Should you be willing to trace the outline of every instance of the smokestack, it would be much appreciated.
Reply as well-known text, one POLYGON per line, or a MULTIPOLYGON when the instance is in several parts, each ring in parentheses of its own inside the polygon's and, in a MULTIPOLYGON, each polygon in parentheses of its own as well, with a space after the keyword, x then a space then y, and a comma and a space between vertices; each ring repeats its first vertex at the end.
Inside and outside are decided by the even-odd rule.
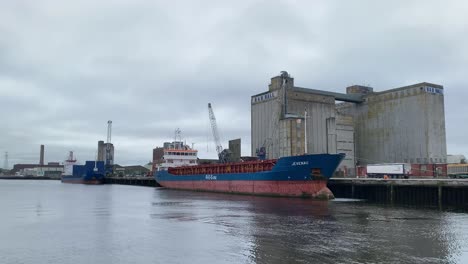
POLYGON ((40 148, 40 160, 39 165, 44 165, 44 145, 41 145, 40 148))

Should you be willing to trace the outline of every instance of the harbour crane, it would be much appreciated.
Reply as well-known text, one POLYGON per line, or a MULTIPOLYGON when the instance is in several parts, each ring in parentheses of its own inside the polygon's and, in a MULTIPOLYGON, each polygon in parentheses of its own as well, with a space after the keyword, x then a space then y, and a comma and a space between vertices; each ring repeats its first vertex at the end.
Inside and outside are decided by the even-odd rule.
POLYGON ((218 130, 216 122, 216 120, 211 103, 208 103, 209 117, 211 125, 213 135, 219 160, 222 163, 226 163, 230 161, 231 152, 227 149, 223 149, 222 145, 221 144, 218 130))

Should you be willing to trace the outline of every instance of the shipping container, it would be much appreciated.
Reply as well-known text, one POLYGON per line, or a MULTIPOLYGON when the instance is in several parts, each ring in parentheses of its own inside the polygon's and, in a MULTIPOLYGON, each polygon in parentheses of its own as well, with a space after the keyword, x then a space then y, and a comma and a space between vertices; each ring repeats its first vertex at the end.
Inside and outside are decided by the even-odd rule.
POLYGON ((447 173, 449 177, 454 178, 468 178, 468 164, 448 164, 447 167, 447 173))
POLYGON ((74 165, 73 168, 73 176, 83 177, 91 175, 96 172, 94 172, 94 169, 96 165, 97 172, 97 173, 102 174, 104 174, 105 168, 104 161, 98 161, 95 165, 95 161, 87 161, 86 160, 85 165, 74 165))
POLYGON ((408 178, 411 174, 411 164, 403 163, 390 163, 386 164, 375 164, 367 165, 367 176, 373 178, 382 178, 386 176, 390 178, 408 178))

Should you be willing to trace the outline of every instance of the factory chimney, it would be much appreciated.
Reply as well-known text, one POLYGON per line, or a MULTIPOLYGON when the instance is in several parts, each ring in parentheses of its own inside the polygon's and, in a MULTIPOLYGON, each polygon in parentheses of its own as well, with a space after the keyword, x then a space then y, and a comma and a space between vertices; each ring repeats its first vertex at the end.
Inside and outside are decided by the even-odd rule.
POLYGON ((42 165, 40 166, 44 165, 44 145, 41 145, 40 148, 40 158, 39 165, 42 165))

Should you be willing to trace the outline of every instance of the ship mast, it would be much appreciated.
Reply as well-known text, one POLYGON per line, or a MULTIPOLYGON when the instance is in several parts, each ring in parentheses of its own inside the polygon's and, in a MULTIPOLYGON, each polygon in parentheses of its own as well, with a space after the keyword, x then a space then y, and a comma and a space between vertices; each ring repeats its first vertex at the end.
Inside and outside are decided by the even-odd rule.
POLYGON ((73 151, 69 151, 69 155, 67 160, 65 161, 70 162, 76 162, 76 158, 75 160, 73 151))
POLYGON ((96 172, 98 171, 97 166, 98 155, 96 151, 96 157, 93 171, 96 172))

